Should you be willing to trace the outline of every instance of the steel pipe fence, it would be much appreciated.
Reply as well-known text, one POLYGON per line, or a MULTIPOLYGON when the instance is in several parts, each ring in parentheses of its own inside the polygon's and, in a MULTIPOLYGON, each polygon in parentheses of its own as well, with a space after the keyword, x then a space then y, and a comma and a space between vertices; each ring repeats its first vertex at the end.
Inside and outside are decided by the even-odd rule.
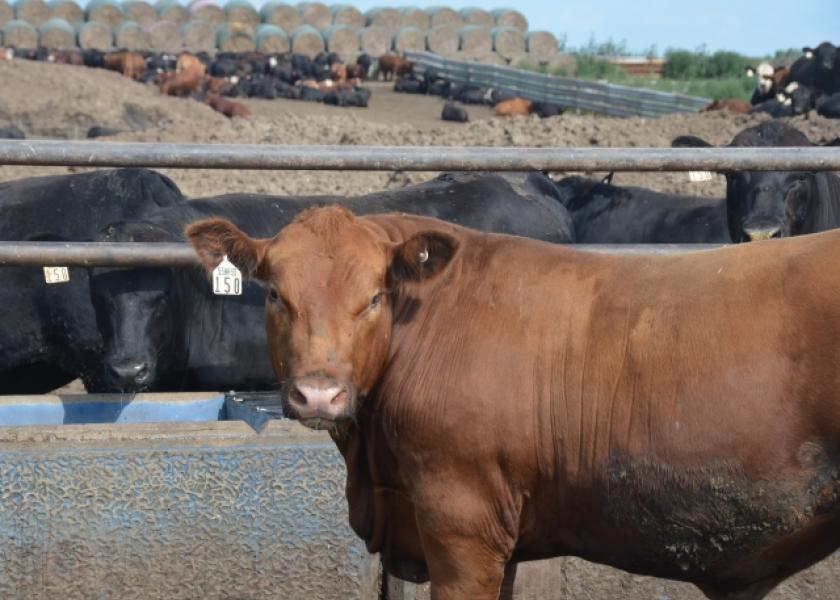
POLYGON ((107 167, 141 167, 205 169, 412 171, 662 171, 783 170, 787 171, 840 170, 840 147, 684 148, 549 148, 515 147, 359 146, 161 143, 65 141, 43 140, 0 140, 0 165, 107 167))

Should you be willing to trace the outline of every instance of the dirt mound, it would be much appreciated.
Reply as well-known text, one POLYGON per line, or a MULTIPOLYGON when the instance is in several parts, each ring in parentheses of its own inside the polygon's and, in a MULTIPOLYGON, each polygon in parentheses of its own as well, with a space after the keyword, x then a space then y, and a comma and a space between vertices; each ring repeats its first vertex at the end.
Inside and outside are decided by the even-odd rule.
MULTIPOLYGON (((372 84, 374 91, 369 109, 339 108, 297 101, 246 100, 255 117, 250 120, 229 120, 194 100, 161 97, 155 87, 142 85, 108 71, 24 61, 0 62, 0 77, 5 82, 0 93, 0 125, 17 124, 31 138, 82 139, 92 124, 128 130, 114 139, 129 141, 374 145, 419 145, 577 147, 666 147, 676 135, 698 135, 716 144, 726 144, 739 130, 764 120, 762 115, 735 116, 724 113, 667 116, 657 119, 632 118, 626 119, 570 114, 543 120, 534 117, 510 119, 495 118, 485 107, 467 107, 473 120, 465 125, 442 122, 439 117, 443 102, 440 98, 394 94, 386 84, 372 84)), ((430 178, 428 173, 355 173, 163 170, 190 196, 242 191, 279 194, 357 194, 404 185, 430 178)), ((689 183, 686 173, 617 173, 616 184, 641 185, 666 192, 712 196, 724 194, 722 177, 707 183, 689 183)), ((788 121, 818 143, 840 136, 840 122, 813 116, 810 120, 795 118, 788 121)), ((0 167, 0 180, 43 174, 67 172, 67 168, 0 167)))

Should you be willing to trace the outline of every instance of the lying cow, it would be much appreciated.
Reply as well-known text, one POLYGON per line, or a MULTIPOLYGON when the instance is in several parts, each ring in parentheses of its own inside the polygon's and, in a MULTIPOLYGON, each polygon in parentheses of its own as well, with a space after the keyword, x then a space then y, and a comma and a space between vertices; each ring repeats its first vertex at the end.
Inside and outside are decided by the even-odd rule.
MULTIPOLYGON (((45 393, 81 376, 89 387, 95 388, 101 341, 91 303, 86 268, 70 268, 70 282, 46 285, 42 269, 27 267, 1 267, 3 284, 0 288, 0 302, 7 317, 0 328, 0 394, 27 393, 45 393)), ((0 184, 0 241, 79 241, 91 239, 99 230, 115 220, 140 218, 156 209, 183 201, 179 189, 167 178, 145 169, 118 169, 78 174, 21 179, 0 184)))
MULTIPOLYGON (((727 180, 727 218, 732 242, 742 242, 797 235, 827 230, 840 226, 840 178, 829 172, 743 171, 726 171, 725 175, 727 180)), ((802 132, 780 121, 767 121, 756 126, 743 130, 734 137, 728 147, 793 147, 814 145, 802 132)), ((684 136, 674 140, 673 146, 709 147, 709 142, 692 136, 684 136)))
POLYGON ((495 105, 495 114, 498 116, 508 117, 517 116, 526 116, 530 115, 533 109, 533 101, 521 98, 512 98, 514 99, 503 100, 495 105))
MULTIPOLYGON (((248 285, 241 297, 213 296, 201 272, 181 269, 95 269, 91 282, 91 291, 106 348, 99 391, 254 389, 272 389, 276 383, 267 357, 262 322, 262 290, 248 285), (229 357, 237 354, 254 357, 246 370, 229 357)), ((557 243, 573 241, 572 222, 551 181, 538 174, 448 174, 421 185, 342 200, 351 209, 373 213, 397 210, 436 216, 491 231, 519 234, 557 243)), ((289 223, 297 213, 334 198, 287 198, 241 194, 194 200, 170 209, 164 209, 142 221, 117 224, 105 230, 99 241, 141 242, 183 241, 182 228, 191 221, 212 216, 225 217, 253 235, 267 236, 289 223)))
POLYGON ((458 122, 465 123, 469 121, 469 115, 465 108, 458 106, 451 102, 446 102, 442 110, 441 118, 445 121, 458 122))
POLYGON ((726 205, 723 199, 680 196, 675 196, 637 187, 622 187, 581 177, 567 177, 558 182, 557 186, 563 203, 573 216, 576 242, 583 243, 725 243, 730 242, 727 224, 726 205))
POLYGON ((736 114, 745 114, 751 111, 752 107, 751 103, 744 100, 733 98, 729 98, 727 99, 723 99, 715 100, 700 110, 700 112, 727 111, 736 114))
MULTIPOLYGON (((192 224, 186 231, 206 270, 212 271, 224 256, 265 287, 266 331, 286 413, 308 427, 328 430, 346 460, 350 524, 372 552, 380 552, 387 572, 414 581, 430 579, 432 599, 497 600, 508 564, 539 558, 571 554, 636 573, 693 582, 711 599, 760 600, 781 581, 840 548, 840 389, 836 384, 836 358, 840 352, 840 270, 831 267, 840 250, 840 232, 676 256, 602 256, 522 238, 480 233, 427 218, 398 215, 357 217, 336 206, 306 211, 271 239, 252 239, 226 220, 214 219, 192 224)), ((229 357, 246 365, 250 357, 229 357)))

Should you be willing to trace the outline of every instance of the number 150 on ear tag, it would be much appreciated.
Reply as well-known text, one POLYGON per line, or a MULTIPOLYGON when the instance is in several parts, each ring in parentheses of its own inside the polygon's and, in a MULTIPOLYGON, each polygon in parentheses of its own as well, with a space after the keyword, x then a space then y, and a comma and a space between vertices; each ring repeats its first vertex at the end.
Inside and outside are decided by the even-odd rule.
POLYGON ((212 274, 213 284, 213 291, 215 295, 242 295, 242 275, 239 269, 228 260, 227 256, 224 256, 221 262, 214 270, 212 274))

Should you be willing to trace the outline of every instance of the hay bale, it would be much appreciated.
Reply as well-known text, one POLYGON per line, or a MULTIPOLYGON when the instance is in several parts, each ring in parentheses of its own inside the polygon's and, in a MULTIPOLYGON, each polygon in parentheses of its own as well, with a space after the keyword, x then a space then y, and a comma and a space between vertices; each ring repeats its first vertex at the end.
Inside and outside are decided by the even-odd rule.
POLYGON ((304 25, 309 25, 313 27, 318 31, 321 31, 330 25, 332 18, 332 12, 326 5, 319 2, 305 2, 297 5, 299 11, 304 25))
POLYGON ((252 2, 248 0, 228 0, 224 7, 228 22, 235 23, 241 23, 254 28, 261 22, 260 16, 254 7, 252 2))
POLYGON ((436 6, 438 7, 431 7, 426 9, 426 12, 429 17, 431 28, 447 25, 457 28, 463 25, 463 21, 458 12, 448 7, 436 6))
POLYGON ((17 19, 12 19, 3 26, 3 42, 6 47, 26 49, 35 49, 38 45, 38 31, 31 25, 27 22, 17 19))
POLYGON ((148 50, 150 47, 149 35, 141 25, 134 21, 125 21, 117 27, 115 34, 115 47, 130 50, 148 50))
MULTIPOLYGON (((35 29, 47 21, 50 17, 50 10, 47 4, 42 0, 17 0, 14 7, 15 20, 19 20, 28 23, 35 29)), ((21 33, 23 36, 29 35, 21 33)))
POLYGON ((459 49, 459 36, 458 31, 454 26, 448 25, 439 25, 426 32, 426 47, 429 51, 442 56, 451 57, 455 55, 459 49))
POLYGON ((412 27, 405 27, 398 30, 393 37, 393 49, 399 52, 412 51, 424 51, 426 43, 425 36, 422 30, 412 27))
POLYGON ((430 26, 430 20, 426 12, 415 7, 405 7, 400 10, 400 27, 405 28, 412 27, 424 31, 428 30, 430 26))
POLYGON ((518 30, 523 34, 528 31, 528 21, 521 12, 508 8, 500 8, 492 11, 491 13, 495 21, 495 25, 499 27, 511 27, 518 30))
POLYGON ((173 23, 180 27, 189 20, 190 14, 187 8, 183 6, 176 0, 158 0, 155 5, 158 14, 158 18, 163 21, 168 21, 173 23))
POLYGON ((487 28, 475 25, 466 25, 458 30, 460 43, 459 48, 460 52, 465 56, 472 58, 480 58, 488 55, 492 52, 493 42, 492 36, 487 28))
POLYGON ((577 67, 577 60, 574 55, 558 52, 551 57, 547 61, 549 72, 557 75, 558 71, 567 76, 573 77, 576 73, 577 67))
POLYGON ((133 21, 143 28, 151 26, 157 19, 157 10, 150 4, 144 0, 125 0, 122 5, 126 21, 133 21))
POLYGON ((226 22, 227 17, 224 11, 218 3, 214 0, 194 0, 187 5, 192 19, 199 20, 209 23, 217 27, 226 22))
POLYGON ((510 27, 498 27, 491 30, 491 35, 493 39, 493 50, 506 60, 519 56, 524 52, 526 47, 525 39, 520 31, 510 27))
POLYGON ((359 53, 360 45, 359 35, 357 30, 346 25, 333 25, 326 28, 322 33, 324 39, 327 52, 335 52, 345 61, 353 59, 359 53))
POLYGON ((202 51, 211 52, 216 49, 217 32, 218 26, 214 23, 198 19, 193 19, 181 26, 181 37, 183 41, 183 46, 193 52, 197 52, 202 51))
POLYGON ((291 48, 290 40, 286 32, 278 26, 266 23, 262 23, 255 28, 255 40, 258 52, 267 54, 284 53, 288 53, 291 48))
POLYGON ((65 20, 60 18, 51 18, 39 27, 39 46, 53 50, 57 50, 75 48, 76 44, 76 37, 75 30, 72 25, 65 20))
POLYGON ((125 15, 119 3, 115 0, 90 0, 86 8, 86 17, 88 21, 95 21, 106 24, 113 30, 116 29, 117 25, 125 20, 125 15))
POLYGON ((292 32, 296 30, 303 24, 301 16, 296 8, 278 0, 271 0, 262 7, 260 12, 263 23, 275 25, 287 32, 292 32))
POLYGON ((369 26, 358 30, 361 52, 366 53, 372 57, 378 57, 389 52, 391 48, 393 34, 389 28, 378 26, 369 26))
POLYGON ((158 52, 176 53, 183 48, 182 36, 180 26, 172 20, 162 20, 153 24, 147 29, 147 33, 150 47, 153 51, 158 52))
POLYGON ((84 21, 85 17, 84 13, 79 4, 72 0, 53 0, 48 3, 50 10, 50 17, 64 19, 69 25, 84 21))
POLYGON ((242 23, 226 23, 219 27, 217 34, 217 46, 220 51, 231 52, 254 52, 256 49, 256 42, 253 28, 249 25, 242 23))
POLYGON ((473 7, 459 10, 459 14, 465 25, 474 25, 484 27, 486 27, 488 30, 496 26, 496 22, 492 15, 489 12, 482 9, 473 7))
POLYGON ((546 62, 558 52, 558 43, 556 37, 549 32, 543 31, 533 31, 526 34, 525 39, 528 54, 539 62, 546 62))
POLYGON ((355 29, 363 28, 366 24, 366 18, 359 10, 352 6, 344 5, 337 5, 332 7, 332 23, 336 25, 346 25, 355 29))
POLYGON ((313 27, 309 25, 302 25, 293 33, 291 46, 292 52, 305 55, 313 58, 320 52, 324 51, 324 40, 320 33, 313 27))
POLYGON ((14 8, 5 0, 0 0, 0 28, 4 25, 9 21, 14 20, 14 8))
POLYGON ((78 45, 83 49, 94 49, 106 51, 113 49, 113 40, 112 29, 108 24, 96 21, 90 21, 78 24, 77 35, 78 45))
POLYGON ((366 20, 368 27, 372 26, 383 27, 392 30, 396 30, 400 25, 401 14, 399 10, 392 8, 377 7, 369 10, 365 13, 366 20))

